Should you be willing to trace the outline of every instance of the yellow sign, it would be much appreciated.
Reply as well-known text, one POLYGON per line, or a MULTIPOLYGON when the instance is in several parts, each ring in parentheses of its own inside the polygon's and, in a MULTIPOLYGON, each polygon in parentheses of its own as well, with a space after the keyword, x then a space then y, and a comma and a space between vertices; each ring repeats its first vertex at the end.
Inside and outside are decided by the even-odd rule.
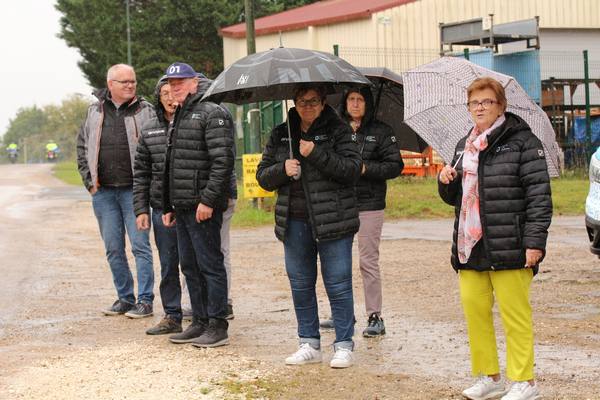
POLYGON ((262 158, 262 154, 244 154, 242 167, 243 169, 243 190, 245 198, 272 197, 274 196, 274 192, 270 192, 265 190, 260 187, 256 179, 256 173, 257 167, 262 158))

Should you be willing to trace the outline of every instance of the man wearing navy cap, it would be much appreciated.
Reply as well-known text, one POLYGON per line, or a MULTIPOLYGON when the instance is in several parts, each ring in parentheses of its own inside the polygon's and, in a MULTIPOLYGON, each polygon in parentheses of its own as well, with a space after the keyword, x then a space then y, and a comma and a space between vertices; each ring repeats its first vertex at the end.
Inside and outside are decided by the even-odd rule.
POLYGON ((166 226, 176 225, 181 267, 189 289, 193 315, 192 324, 183 332, 169 337, 173 343, 190 343, 198 347, 214 347, 228 344, 227 299, 227 278, 221 246, 220 232, 224 213, 227 208, 231 175, 234 165, 233 121, 226 109, 212 102, 200 102, 210 83, 207 79, 200 79, 190 65, 177 62, 168 67, 166 73, 173 97, 178 104, 172 126, 168 133, 163 195, 164 209, 163 221, 166 226))

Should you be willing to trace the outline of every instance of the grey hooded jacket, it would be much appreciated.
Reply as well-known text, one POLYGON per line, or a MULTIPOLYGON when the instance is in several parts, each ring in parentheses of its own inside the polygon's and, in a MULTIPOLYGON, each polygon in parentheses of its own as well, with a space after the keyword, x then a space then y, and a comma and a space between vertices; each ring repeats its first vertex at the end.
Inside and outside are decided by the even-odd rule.
MULTIPOLYGON (((98 98, 98 101, 90 105, 88 109, 86 118, 81 127, 78 133, 77 140, 77 157, 78 169, 87 190, 99 187, 98 176, 98 162, 100 139, 104 117, 104 104, 108 99, 108 89, 101 89, 93 94, 98 98)), ((134 115, 125 117, 125 123, 130 153, 130 159, 133 167, 138 140, 142 125, 154 115, 154 110, 152 105, 141 97, 137 97, 132 101, 131 106, 137 105, 137 109, 134 115)))

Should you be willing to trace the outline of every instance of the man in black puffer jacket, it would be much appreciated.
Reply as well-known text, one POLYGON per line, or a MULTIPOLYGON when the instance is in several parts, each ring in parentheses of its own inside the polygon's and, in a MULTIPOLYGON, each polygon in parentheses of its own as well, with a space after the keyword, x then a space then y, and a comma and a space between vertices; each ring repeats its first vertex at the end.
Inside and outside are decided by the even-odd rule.
POLYGON ((165 170, 163 181, 163 221, 166 226, 176 225, 181 267, 189 289, 194 321, 184 332, 171 336, 170 340, 175 343, 191 343, 199 347, 213 347, 228 344, 227 301, 227 278, 221 246, 220 233, 223 213, 226 209, 234 160, 233 122, 229 113, 220 106, 211 102, 200 102, 209 84, 206 80, 199 80, 192 67, 184 63, 173 63, 166 72, 173 96, 178 103, 172 128, 168 130, 165 170))
POLYGON ((347 91, 340 104, 339 113, 345 121, 349 123, 356 134, 363 162, 361 176, 356 186, 357 198, 359 210, 360 228, 358 233, 359 265, 363 283, 366 310, 368 318, 367 326, 363 332, 363 337, 374 337, 386 334, 382 314, 382 289, 379 264, 379 248, 386 204, 387 180, 398 177, 404 166, 396 139, 390 126, 374 118, 374 107, 371 89, 367 88, 354 88, 347 91))
POLYGON ((161 270, 160 293, 165 316, 157 325, 147 330, 146 334, 153 335, 176 333, 181 332, 182 311, 181 304, 181 290, 179 270, 179 256, 176 231, 175 227, 165 227, 162 221, 162 211, 163 203, 162 199, 163 175, 165 160, 167 127, 173 119, 177 103, 172 97, 170 87, 167 81, 167 77, 163 76, 158 82, 155 91, 155 107, 156 115, 143 125, 136 153, 134 168, 133 200, 138 230, 149 230, 153 225, 154 237, 159 255, 161 270))

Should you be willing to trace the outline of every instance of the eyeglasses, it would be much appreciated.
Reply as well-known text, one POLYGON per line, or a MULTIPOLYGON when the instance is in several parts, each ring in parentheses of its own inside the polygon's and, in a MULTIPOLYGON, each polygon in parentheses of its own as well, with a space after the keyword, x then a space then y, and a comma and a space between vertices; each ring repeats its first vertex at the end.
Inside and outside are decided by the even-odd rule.
POLYGON ((471 101, 467 103, 467 106, 469 110, 477 110, 480 105, 482 106, 484 110, 486 110, 493 104, 499 104, 499 102, 495 100, 489 99, 485 99, 480 102, 476 101, 471 101))
POLYGON ((133 80, 125 80, 121 81, 121 80, 112 79, 112 81, 116 82, 124 86, 130 85, 135 86, 137 83, 137 81, 133 80))
POLYGON ((295 102, 296 106, 303 107, 308 107, 306 106, 315 107, 321 104, 321 100, 318 98, 312 98, 307 100, 303 99, 299 99, 295 102))

